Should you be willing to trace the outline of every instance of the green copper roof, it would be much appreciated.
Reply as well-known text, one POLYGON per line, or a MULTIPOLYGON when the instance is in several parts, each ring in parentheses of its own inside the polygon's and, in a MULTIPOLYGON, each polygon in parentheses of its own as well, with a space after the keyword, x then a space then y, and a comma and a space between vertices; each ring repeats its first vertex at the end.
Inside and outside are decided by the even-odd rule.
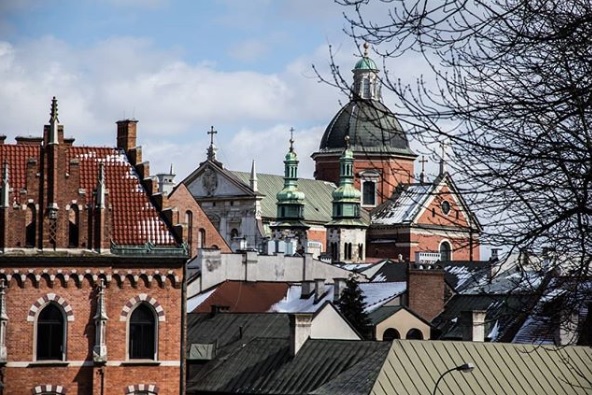
POLYGON ((363 56, 356 64, 355 63, 354 70, 376 70, 378 69, 375 62, 367 56, 363 56))
MULTIPOLYGON (((298 190, 304 193, 305 197, 304 221, 313 223, 322 224, 326 223, 331 220, 332 210, 332 193, 335 188, 333 183, 322 181, 303 178, 298 178, 298 190)), ((258 185, 258 192, 264 196, 261 202, 262 216, 267 219, 275 219, 277 215, 277 193, 283 189, 284 185, 284 177, 280 175, 274 175, 257 173, 258 185)), ((232 174, 246 185, 250 185, 250 172, 244 172, 232 171, 232 174)))

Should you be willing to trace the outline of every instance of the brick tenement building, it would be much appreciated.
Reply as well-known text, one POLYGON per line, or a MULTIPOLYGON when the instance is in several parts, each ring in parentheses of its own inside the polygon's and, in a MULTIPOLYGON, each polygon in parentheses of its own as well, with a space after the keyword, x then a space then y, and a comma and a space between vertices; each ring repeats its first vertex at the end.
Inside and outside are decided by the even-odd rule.
POLYGON ((136 146, 136 121, 118 121, 117 147, 76 147, 73 139, 65 139, 63 127, 58 122, 57 101, 53 98, 49 125, 45 126, 42 138, 18 138, 15 145, 0 140, 0 161, 2 168, 0 191, 0 379, 4 385, 3 394, 178 394, 183 392, 184 286, 184 266, 188 253, 182 242, 184 226, 171 227, 177 214, 173 209, 162 210, 164 200, 153 194, 154 184, 148 173, 148 164, 141 161, 141 150, 136 146))

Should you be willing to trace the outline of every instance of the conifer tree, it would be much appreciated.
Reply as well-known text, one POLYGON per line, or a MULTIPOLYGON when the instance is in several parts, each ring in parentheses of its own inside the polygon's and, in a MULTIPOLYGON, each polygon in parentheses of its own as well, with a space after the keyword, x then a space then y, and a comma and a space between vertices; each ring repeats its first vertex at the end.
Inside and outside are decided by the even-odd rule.
POLYGON ((346 286, 341 295, 338 302, 338 307, 340 311, 347 320, 363 337, 368 338, 370 337, 370 321, 365 310, 366 305, 364 296, 354 275, 350 275, 346 282, 346 286))

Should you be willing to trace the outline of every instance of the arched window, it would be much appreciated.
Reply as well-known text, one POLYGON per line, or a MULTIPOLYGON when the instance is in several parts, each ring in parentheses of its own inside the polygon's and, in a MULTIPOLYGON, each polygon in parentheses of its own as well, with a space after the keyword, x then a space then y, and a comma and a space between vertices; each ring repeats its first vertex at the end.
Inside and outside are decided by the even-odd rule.
POLYGON ((339 254, 338 243, 334 242, 333 241, 330 245, 330 247, 331 257, 333 262, 337 262, 339 259, 339 254))
POLYGON ((358 259, 362 260, 363 258, 364 260, 364 246, 361 242, 359 245, 358 243, 358 259))
POLYGON ((413 328, 408 331, 406 335, 406 339, 411 340, 423 340, 423 334, 419 329, 413 328))
POLYGON ((35 247, 36 241, 36 209, 34 204, 29 204, 26 209, 26 235, 25 246, 31 248, 35 247))
POLYGON ((206 233, 205 229, 200 229, 199 232, 198 244, 198 248, 203 248, 206 244, 206 233))
POLYGON ((129 359, 156 359, 156 336, 157 324, 154 312, 147 304, 142 303, 132 312, 129 324, 129 359))
POLYGON ((363 181, 362 188, 362 204, 366 206, 376 206, 376 186, 375 182, 371 180, 363 181))
POLYGON ((400 339, 400 335, 399 331, 393 328, 389 328, 384 332, 383 337, 383 341, 391 341, 396 339, 400 339))
POLYGON ((75 248, 79 247, 79 211, 77 205, 72 205, 68 213, 69 222, 69 244, 68 244, 70 248, 75 248))
POLYGON ((451 261, 451 254, 452 252, 450 243, 446 241, 443 241, 440 245, 440 260, 443 262, 447 262, 451 261))
POLYGON ((185 214, 185 221, 187 228, 187 243, 189 247, 190 252, 192 250, 191 249, 193 241, 193 214, 192 212, 188 210, 185 214))
POLYGON ((37 326, 36 331, 37 335, 36 354, 37 360, 64 360, 65 352, 65 318, 63 313, 59 307, 53 303, 49 303, 39 314, 37 321, 37 326))
POLYGON ((235 228, 234 227, 231 231, 231 235, 230 233, 231 239, 233 239, 239 237, 239 231, 235 228))

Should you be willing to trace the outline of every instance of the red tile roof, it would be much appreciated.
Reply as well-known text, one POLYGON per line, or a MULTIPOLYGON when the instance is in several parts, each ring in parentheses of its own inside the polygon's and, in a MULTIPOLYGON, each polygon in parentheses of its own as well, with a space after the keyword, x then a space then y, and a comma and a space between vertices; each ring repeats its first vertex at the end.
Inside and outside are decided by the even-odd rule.
MULTIPOLYGON (((100 161, 105 164, 105 181, 108 193, 107 201, 111 207, 112 241, 119 245, 143 245, 150 242, 156 245, 175 245, 176 241, 147 195, 134 168, 129 162, 122 150, 116 148, 102 147, 81 147, 69 146, 66 151, 66 162, 71 167, 70 160, 75 159, 79 160, 80 178, 80 188, 85 189, 89 200, 97 185, 100 161)), ((0 144, 0 164, 8 161, 9 169, 9 183, 14 192, 13 196, 18 198, 18 191, 26 187, 26 175, 27 163, 30 158, 37 160, 38 166, 41 162, 40 155, 41 147, 37 145, 17 144, 18 145, 0 144)), ((0 171, 0 180, 2 175, 0 171)))

